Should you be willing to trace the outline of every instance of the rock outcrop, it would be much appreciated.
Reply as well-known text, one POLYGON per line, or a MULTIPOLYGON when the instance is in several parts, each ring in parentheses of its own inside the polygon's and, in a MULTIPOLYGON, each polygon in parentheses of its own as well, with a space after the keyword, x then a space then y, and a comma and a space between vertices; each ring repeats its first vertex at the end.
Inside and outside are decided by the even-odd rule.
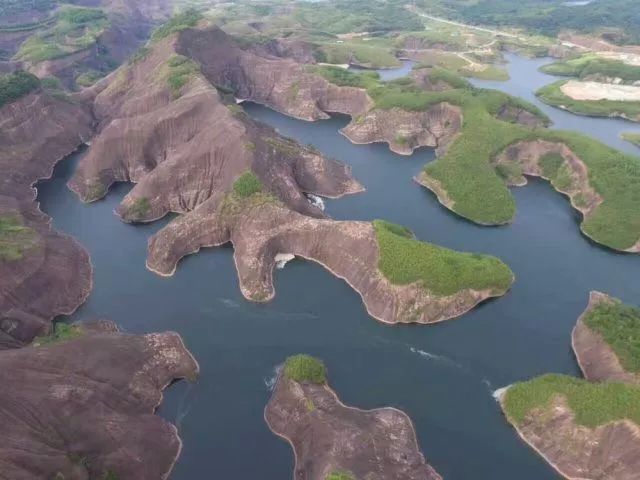
POLYGON ((333 390, 326 384, 317 384, 306 381, 298 382, 288 378, 281 372, 272 396, 265 410, 265 419, 271 431, 287 440, 293 447, 295 454, 294 479, 324 480, 339 472, 350 476, 340 477, 374 480, 442 480, 439 474, 427 463, 419 448, 412 422, 404 412, 393 408, 383 408, 372 410, 362 410, 342 404, 333 390))
POLYGON ((3 173, 0 183, 0 218, 9 218, 26 228, 34 244, 11 258, 0 257, 0 348, 20 346, 37 335, 48 331, 50 320, 58 315, 71 313, 84 301, 90 289, 91 279, 91 268, 88 256, 84 249, 71 238, 51 229, 50 219, 39 210, 33 185, 38 180, 50 177, 55 163, 72 152, 91 135, 93 120, 89 112, 72 101, 54 98, 43 92, 35 92, 0 108, 0 144, 2 151, 0 158, 0 169, 3 173))
POLYGON ((411 155, 415 149, 426 146, 436 148, 439 155, 445 151, 446 147, 460 130, 462 123, 462 113, 460 108, 445 102, 441 102, 424 111, 411 112, 396 108, 388 110, 373 109, 357 117, 342 130, 343 134, 354 143, 359 144, 386 142, 393 152, 404 155, 411 155))
POLYGON ((608 344, 600 333, 587 326, 585 319, 590 312, 601 305, 618 305, 619 301, 601 292, 591 291, 588 306, 579 318, 572 334, 572 346, 578 362, 584 376, 587 380, 597 382, 610 381, 621 382, 640 385, 640 374, 625 370, 612 347, 608 344))
POLYGON ((69 338, 13 350, 0 352, 0 381, 4 387, 0 391, 0 471, 3 478, 14 480, 53 479, 86 480, 90 478, 130 480, 155 480, 167 478, 182 446, 175 427, 153 413, 162 398, 162 390, 175 379, 196 377, 199 367, 176 333, 137 335, 119 333, 114 323, 102 321, 69 327, 74 331, 69 338))
POLYGON ((549 405, 533 410, 516 427, 520 437, 539 453, 564 477, 571 480, 637 480, 640 469, 640 428, 636 423, 626 420, 614 421, 592 428, 577 423, 575 414, 564 396, 558 395, 551 400, 549 405))

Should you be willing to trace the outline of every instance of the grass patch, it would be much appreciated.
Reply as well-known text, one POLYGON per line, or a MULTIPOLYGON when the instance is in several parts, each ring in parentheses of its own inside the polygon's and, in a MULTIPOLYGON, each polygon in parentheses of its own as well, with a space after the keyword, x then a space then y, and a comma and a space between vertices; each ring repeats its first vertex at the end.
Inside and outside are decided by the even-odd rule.
POLYGON ((41 346, 53 344, 77 338, 84 335, 84 330, 79 325, 64 323, 56 323, 54 326, 53 332, 47 336, 36 337, 31 344, 34 346, 41 346))
POLYGON ((140 198, 136 198, 131 206, 127 209, 126 216, 129 219, 133 221, 138 221, 144 218, 144 217, 149 211, 151 207, 149 200, 145 196, 140 198))
POLYGON ((356 479, 350 472, 340 471, 333 471, 326 476, 325 480, 356 480, 356 479))
POLYGON ((75 81, 77 85, 84 87, 88 87, 92 85, 104 76, 102 73, 95 70, 90 70, 85 72, 84 72, 77 77, 75 81))
POLYGON ((290 357, 285 361, 284 372, 286 378, 298 382, 308 382, 316 384, 323 384, 327 382, 326 369, 322 361, 309 355, 303 354, 299 354, 290 357))
POLYGON ((584 318, 584 322, 588 327, 602 335, 605 340, 615 352, 625 370, 635 373, 640 373, 640 308, 626 305, 621 302, 611 303, 601 303, 589 311, 584 318))
POLYGON ((369 68, 382 68, 399 67, 401 64, 394 54, 393 50, 382 47, 354 42, 344 43, 330 43, 322 44, 317 47, 320 55, 324 59, 324 63, 339 64, 351 64, 358 65, 369 68))
POLYGON ((636 133, 626 132, 621 134, 621 138, 637 146, 640 146, 640 133, 636 133))
POLYGON ((14 212, 16 213, 0 215, 0 261, 5 261, 10 262, 22 259, 25 253, 36 246, 38 239, 38 235, 36 231, 24 225, 18 212, 14 212))
POLYGON ((561 154, 555 153, 547 153, 540 158, 539 163, 543 174, 546 178, 553 179, 558 175, 560 169, 564 164, 565 161, 561 154))
POLYGON ((246 171, 234 182, 233 187, 233 193, 241 198, 246 198, 263 191, 263 187, 261 181, 254 173, 250 171, 246 171))
POLYGON ((67 56, 93 46, 109 24, 106 14, 100 9, 78 7, 67 5, 59 10, 51 27, 28 38, 21 46, 16 56, 17 60, 27 61, 35 63, 67 56))
POLYGON ((604 100, 575 100, 563 93, 561 88, 565 81, 559 81, 543 87, 534 93, 543 101, 552 106, 561 107, 573 113, 582 115, 600 117, 619 116, 623 116, 630 119, 640 119, 640 102, 604 100))
POLYGON ((156 29, 150 38, 155 41, 165 38, 174 33, 180 31, 196 26, 199 21, 203 18, 201 13, 197 10, 193 8, 190 8, 173 16, 165 23, 156 29))
POLYGON ((618 60, 609 59, 603 58, 595 54, 587 54, 577 58, 556 62, 544 66, 540 68, 541 71, 552 75, 577 77, 581 79, 590 78, 600 78, 604 77, 611 78, 620 78, 626 84, 631 84, 640 80, 640 66, 630 65, 618 60))
POLYGON ((385 277, 395 284, 404 285, 419 282, 429 291, 440 296, 448 296, 466 289, 499 291, 504 293, 513 283, 513 274, 509 268, 496 257, 458 252, 414 239, 405 228, 376 219, 374 225, 380 250, 380 255, 378 267, 385 277))
POLYGON ((0 75, 0 107, 1 107, 18 99, 39 88, 40 84, 39 78, 23 70, 19 70, 12 73, 0 75))
POLYGON ((465 76, 472 77, 484 80, 493 81, 506 81, 510 79, 508 72, 503 68, 498 67, 490 65, 480 70, 467 68, 460 69, 459 73, 465 76))
POLYGON ((628 419, 640 426, 640 387, 619 383, 591 383, 585 380, 567 376, 554 374, 549 374, 524 382, 517 383, 508 388, 503 402, 505 411, 510 420, 517 425, 521 424, 530 412, 536 409, 549 407, 550 403, 555 396, 562 395, 567 399, 569 406, 575 414, 576 423, 592 428, 617 420, 628 419))
POLYGON ((361 88, 366 88, 376 86, 380 80, 380 75, 376 72, 369 72, 355 73, 351 70, 330 66, 321 66, 319 67, 312 67, 312 72, 317 73, 328 81, 339 86, 345 86, 361 88))
POLYGON ((200 73, 200 69, 197 63, 185 56, 174 54, 167 60, 165 78, 174 98, 180 98, 182 88, 193 78, 200 73))

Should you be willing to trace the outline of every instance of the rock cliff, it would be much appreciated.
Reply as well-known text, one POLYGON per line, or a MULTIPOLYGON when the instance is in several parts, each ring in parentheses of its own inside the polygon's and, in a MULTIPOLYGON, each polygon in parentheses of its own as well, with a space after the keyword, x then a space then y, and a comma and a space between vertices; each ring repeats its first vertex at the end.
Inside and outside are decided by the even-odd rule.
POLYGON ((0 347, 17 346, 30 341, 34 336, 48 331, 50 320, 58 315, 71 313, 84 301, 90 289, 91 279, 91 268, 87 252, 71 238, 52 230, 49 218, 40 211, 35 201, 36 191, 32 186, 36 181, 49 177, 56 162, 72 152, 86 139, 90 137, 93 120, 88 111, 72 101, 54 98, 43 92, 36 92, 0 108, 0 143, 2 150, 0 157, 0 169, 3 173, 0 183, 0 218, 13 225, 0 231, 6 244, 11 242, 11 230, 19 229, 32 240, 26 249, 23 240, 18 239, 20 250, 10 255, 0 256, 0 347))
POLYGON ((0 381, 4 387, 0 391, 0 469, 2 477, 14 480, 52 479, 79 480, 117 478, 121 480, 156 480, 166 478, 182 447, 176 428, 153 413, 162 398, 162 390, 175 379, 196 377, 199 367, 176 333, 137 335, 119 333, 112 322, 102 321, 96 323, 70 327, 74 331, 70 338, 47 342, 43 339, 28 347, 0 352, 0 381))
POLYGON ((293 447, 295 454, 294 479, 325 480, 341 472, 347 478, 375 480, 441 480, 440 476, 426 461, 419 449, 414 429, 410 419, 404 412, 393 408, 383 408, 372 410, 362 410, 344 405, 333 390, 325 383, 318 384, 307 381, 298 382, 281 373, 272 396, 265 410, 265 419, 271 430, 288 441, 293 447))

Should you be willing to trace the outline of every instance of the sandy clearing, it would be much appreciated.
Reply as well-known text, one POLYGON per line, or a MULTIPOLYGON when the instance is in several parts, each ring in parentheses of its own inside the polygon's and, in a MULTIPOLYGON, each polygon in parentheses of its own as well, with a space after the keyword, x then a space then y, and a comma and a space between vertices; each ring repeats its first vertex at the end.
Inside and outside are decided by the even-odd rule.
POLYGON ((624 101, 640 101, 640 86, 619 85, 587 81, 586 82, 574 80, 570 80, 561 86, 561 91, 569 97, 575 100, 583 100, 592 101, 601 100, 624 101))

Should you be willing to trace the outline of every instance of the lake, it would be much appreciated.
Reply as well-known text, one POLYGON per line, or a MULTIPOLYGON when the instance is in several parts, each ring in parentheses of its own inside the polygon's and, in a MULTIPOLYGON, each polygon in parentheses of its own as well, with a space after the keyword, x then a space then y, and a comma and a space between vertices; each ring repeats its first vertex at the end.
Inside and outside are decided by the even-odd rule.
MULTIPOLYGON (((353 145, 337 131, 348 122, 345 116, 314 123, 291 119, 259 105, 245 104, 248 113, 305 144, 311 143, 325 154, 351 165, 355 176, 368 191, 338 200, 326 200, 327 213, 337 219, 384 219, 410 227, 420 239, 456 249, 493 254, 507 262, 517 277, 512 290, 504 297, 485 303, 463 317, 433 326, 381 324, 367 315, 358 294, 318 265, 296 260, 275 272, 276 299, 263 306, 244 301, 239 289, 230 247, 204 250, 183 260, 173 278, 160 278, 145 269, 147 239, 167 221, 141 226, 124 225, 112 212, 130 187, 119 183, 102 202, 83 205, 65 185, 82 153, 75 154, 59 164, 52 179, 38 185, 41 208, 53 218, 54 227, 76 237, 90 252, 95 271, 93 293, 71 319, 111 318, 132 333, 172 330, 179 332, 201 365, 201 378, 193 385, 181 382, 168 389, 158 413, 177 425, 185 447, 170 479, 179 480, 218 478, 283 480, 292 478, 293 456, 289 445, 269 431, 262 417, 277 367, 288 355, 303 352, 321 357, 328 366, 330 382, 345 403, 364 408, 395 406, 412 417, 424 455, 446 480, 549 480, 559 476, 520 439, 504 419, 492 395, 497 388, 547 372, 579 375, 570 347, 570 333, 592 290, 601 290, 631 303, 640 304, 640 257, 615 253, 592 243, 578 231, 578 214, 545 182, 533 180, 528 187, 513 189, 519 210, 513 225, 491 228, 476 226, 441 207, 432 193, 414 183, 411 178, 434 157, 433 150, 421 149, 409 158, 391 153, 385 145, 353 145)), ((543 107, 558 126, 582 131, 614 144, 619 121, 590 119, 543 107)), ((495 86, 529 99, 540 78, 535 72, 540 61, 513 58, 511 67, 512 80, 495 86)))

